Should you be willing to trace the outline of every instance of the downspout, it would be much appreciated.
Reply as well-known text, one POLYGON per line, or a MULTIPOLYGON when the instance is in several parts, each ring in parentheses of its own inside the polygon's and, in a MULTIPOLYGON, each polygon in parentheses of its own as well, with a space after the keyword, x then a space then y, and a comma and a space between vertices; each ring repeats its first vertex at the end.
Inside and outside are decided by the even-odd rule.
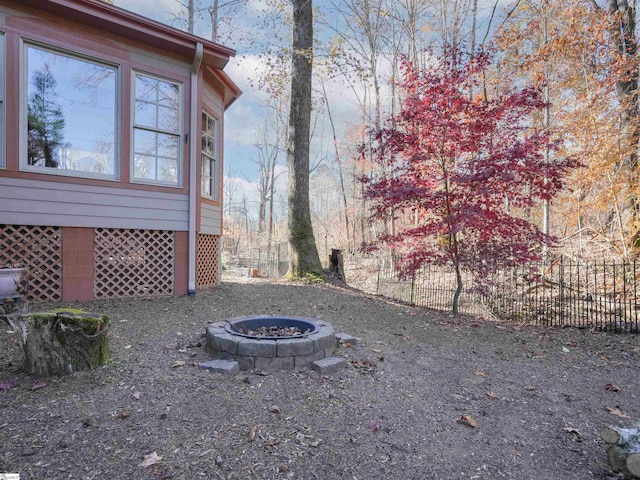
POLYGON ((190 79, 190 124, 189 147, 189 214, 188 247, 188 293, 190 297, 195 296, 196 288, 196 230, 197 220, 196 216, 197 210, 197 170, 198 162, 196 157, 197 151, 197 144, 200 140, 200 135, 198 135, 198 76, 203 56, 203 44, 197 41, 192 67, 190 79))

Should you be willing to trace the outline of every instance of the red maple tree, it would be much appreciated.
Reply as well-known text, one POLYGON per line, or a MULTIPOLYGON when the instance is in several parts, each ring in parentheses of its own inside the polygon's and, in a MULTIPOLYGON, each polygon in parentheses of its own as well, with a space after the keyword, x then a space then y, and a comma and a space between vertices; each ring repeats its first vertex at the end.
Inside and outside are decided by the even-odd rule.
POLYGON ((573 158, 556 158, 557 144, 551 140, 550 133, 534 127, 533 115, 545 107, 538 89, 524 88, 507 92, 492 99, 469 97, 469 85, 476 84, 489 67, 489 56, 480 54, 473 60, 463 60, 459 51, 449 49, 429 70, 418 71, 409 63, 404 64, 403 90, 406 96, 401 112, 389 119, 388 127, 372 133, 371 145, 362 151, 369 161, 380 164, 383 176, 365 179, 365 195, 372 203, 372 220, 387 220, 391 214, 396 218, 396 231, 382 235, 364 247, 370 251, 386 246, 399 254, 397 268, 402 276, 410 277, 425 263, 452 265, 457 279, 457 287, 452 304, 453 313, 458 313, 458 300, 463 287, 461 271, 471 271, 479 284, 487 281, 490 273, 499 269, 540 259, 541 246, 551 244, 553 240, 522 214, 542 200, 553 198, 563 187, 563 180, 569 171, 580 164, 573 158), (412 221, 402 223, 397 219, 409 213, 412 221))

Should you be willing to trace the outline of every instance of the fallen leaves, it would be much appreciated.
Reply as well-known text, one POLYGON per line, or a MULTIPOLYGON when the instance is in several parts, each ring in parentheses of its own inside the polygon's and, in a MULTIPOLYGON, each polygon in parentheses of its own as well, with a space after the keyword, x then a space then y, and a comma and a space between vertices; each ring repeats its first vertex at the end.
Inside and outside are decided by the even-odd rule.
POLYGON ((141 392, 137 391, 136 391, 130 395, 133 400, 140 400, 141 396, 141 392))
POLYGON ((116 415, 119 419, 123 420, 130 417, 132 414, 132 412, 128 410, 120 410, 116 415))
POLYGON ((0 390, 5 391, 7 391, 17 386, 19 382, 17 377, 13 377, 12 379, 5 382, 0 382, 0 390))
POLYGON ((613 415, 623 419, 630 419, 630 417, 619 409, 610 407, 605 407, 606 410, 613 415))
POLYGON ((47 386, 47 383, 43 382, 39 382, 35 383, 26 389, 32 391, 38 390, 47 386))
POLYGON ((145 456, 143 462, 139 464, 140 467, 147 468, 158 463, 159 462, 164 458, 160 456, 155 451, 150 454, 146 455, 145 456))
POLYGON ((373 422, 369 424, 369 428, 374 432, 378 431, 380 429, 380 425, 376 423, 373 422))
POLYGON ((563 430, 577 437, 581 437, 581 433, 576 429, 572 427, 564 427, 563 430))
POLYGON ((499 399, 499 397, 496 393, 492 392, 489 392, 485 395, 489 398, 494 399, 499 399))
POLYGON ((172 366, 169 368, 177 368, 182 367, 186 365, 186 362, 181 360, 177 361, 170 365, 172 366))
POLYGON ((271 452, 272 452, 274 446, 279 445, 280 441, 277 437, 273 439, 265 440, 263 443, 263 447, 264 451, 271 452))
POLYGON ((458 422, 463 424, 474 428, 478 428, 479 424, 478 423, 475 419, 468 415, 462 415, 458 421, 458 422))
POLYGON ((604 388, 608 391, 619 392, 620 392, 621 389, 618 387, 610 383, 607 383, 604 388))
POLYGON ((275 414, 280 414, 282 413, 281 408, 277 405, 274 404, 269 407, 268 406, 268 411, 275 414))
POLYGON ((531 391, 535 391, 536 389, 536 387, 529 385, 528 385, 524 387, 524 390, 531 391))
POLYGON ((370 360, 366 359, 351 359, 351 364, 358 370, 365 373, 371 373, 375 371, 377 367, 375 363, 370 360))
POLYGON ((250 442, 254 441, 259 431, 260 427, 260 425, 258 424, 256 425, 255 425, 250 429, 248 437, 248 441, 250 442))
POLYGON ((479 376, 485 376, 490 372, 486 371, 483 371, 475 370, 473 373, 474 375, 479 376))

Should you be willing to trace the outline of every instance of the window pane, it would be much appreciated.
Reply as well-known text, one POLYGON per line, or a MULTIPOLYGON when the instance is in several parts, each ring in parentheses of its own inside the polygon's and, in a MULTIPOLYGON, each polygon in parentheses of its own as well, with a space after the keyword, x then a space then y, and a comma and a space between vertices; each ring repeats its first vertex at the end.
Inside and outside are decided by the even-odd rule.
POLYGON ((156 133, 151 131, 141 129, 137 129, 134 131, 135 153, 137 154, 156 155, 156 133))
POLYGON ((155 104, 148 103, 140 101, 136 101, 135 110, 135 118, 134 120, 136 125, 149 127, 152 128, 157 128, 157 108, 155 104))
POLYGON ((215 120, 205 113, 203 113, 202 132, 202 153, 201 157, 202 167, 202 195, 217 200, 218 198, 218 186, 217 163, 215 158, 216 144, 215 120))
POLYGON ((180 118, 180 96, 181 90, 179 84, 154 78, 138 73, 135 77, 134 149, 135 155, 134 178, 178 184, 180 176, 180 133, 181 129, 180 118), (145 157, 153 157, 154 170, 150 168, 150 159, 145 157))
POLYGON ((171 107, 178 110, 179 104, 179 90, 178 85, 169 82, 163 81, 158 81, 158 101, 159 105, 171 107))
POLYGON ((141 126, 178 133, 180 128, 179 115, 179 85, 168 82, 155 79, 138 74, 135 83, 136 92, 135 115, 134 121, 136 125, 141 126))
POLYGON ((154 104, 157 103, 157 85, 158 81, 153 78, 140 75, 136 75, 135 82, 135 90, 136 94, 135 98, 138 100, 154 104))
POLYGON ((177 175, 177 161, 172 159, 158 158, 158 176, 157 180, 166 182, 177 183, 178 180, 177 175))
POLYGON ((117 68, 31 46, 27 46, 27 90, 28 134, 27 157, 28 165, 58 169, 111 175, 115 175, 116 87, 117 68))
POLYGON ((154 180, 157 178, 156 169, 156 159, 155 157, 140 155, 135 155, 134 166, 134 177, 142 179, 154 180))
POLYGON ((158 109, 158 123, 157 127, 160 129, 172 132, 178 132, 179 122, 178 114, 178 110, 173 108, 166 107, 160 106, 158 109))
POLYGON ((174 159, 174 160, 178 158, 178 143, 179 138, 175 135, 163 134, 157 134, 158 155, 164 157, 168 157, 174 159))

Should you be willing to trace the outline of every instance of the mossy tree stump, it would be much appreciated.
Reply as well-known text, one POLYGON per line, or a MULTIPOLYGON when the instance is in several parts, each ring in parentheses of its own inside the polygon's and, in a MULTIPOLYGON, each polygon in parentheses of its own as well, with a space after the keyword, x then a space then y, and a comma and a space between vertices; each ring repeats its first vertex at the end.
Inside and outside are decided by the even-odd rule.
POLYGON ((56 309, 48 312, 25 313, 3 316, 12 329, 19 334, 18 341, 23 351, 25 368, 28 373, 39 376, 68 374, 76 371, 89 370, 104 365, 108 362, 109 354, 108 338, 109 316, 72 309, 56 309))

